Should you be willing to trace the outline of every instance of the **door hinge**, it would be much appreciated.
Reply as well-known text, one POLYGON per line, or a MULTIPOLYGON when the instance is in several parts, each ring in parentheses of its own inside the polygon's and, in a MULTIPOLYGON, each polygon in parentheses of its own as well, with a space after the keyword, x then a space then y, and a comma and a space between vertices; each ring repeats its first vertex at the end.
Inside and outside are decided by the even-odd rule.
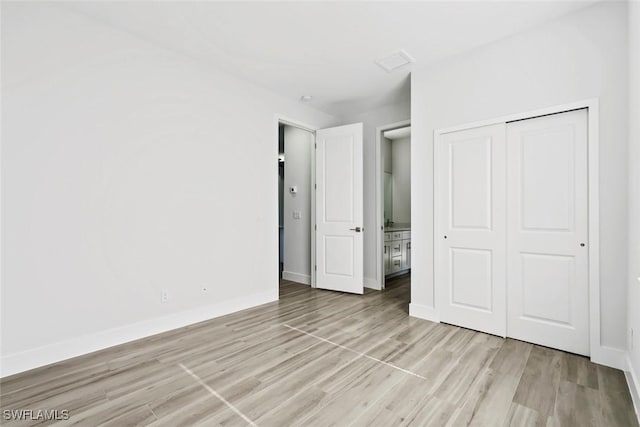
POLYGON ((317 143, 314 143, 314 148, 317 149, 317 143))
POLYGON ((317 230, 317 224, 314 224, 314 230, 318 231, 317 230))
POLYGON ((317 265, 314 265, 314 271, 317 271, 317 265))
POLYGON ((314 189, 318 190, 317 189, 317 184, 314 184, 314 189))

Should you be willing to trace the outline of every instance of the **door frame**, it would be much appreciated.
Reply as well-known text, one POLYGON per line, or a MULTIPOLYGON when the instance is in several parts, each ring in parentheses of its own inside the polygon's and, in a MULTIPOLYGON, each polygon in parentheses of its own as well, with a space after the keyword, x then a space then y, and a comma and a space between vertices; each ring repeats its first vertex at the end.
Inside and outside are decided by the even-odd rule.
MULTIPOLYGON (((276 114, 274 120, 275 143, 276 152, 273 158, 277 159, 279 153, 277 153, 279 133, 279 125, 281 124, 290 126, 313 133, 313 142, 315 145, 315 138, 318 128, 280 114, 276 114)), ((311 237, 310 283, 311 288, 316 288, 316 272, 314 267, 316 264, 316 251, 315 246, 316 240, 315 225, 316 221, 315 196, 315 189, 311 195, 311 213, 310 228, 309 232, 311 237)), ((314 147, 310 147, 311 151, 311 191, 315 188, 315 161, 316 151, 314 147)), ((279 292, 279 272, 276 270, 276 292, 279 292)), ((275 193, 278 194, 278 182, 276 177, 275 184, 275 193)), ((276 215, 275 221, 277 227, 273 227, 278 229, 278 215, 276 215)), ((275 177, 278 176, 277 164, 275 177)), ((283 197, 287 193, 283 191, 283 197)), ((278 206, 275 208, 277 213, 278 206)), ((278 241, 279 237, 275 240, 278 241)))
POLYGON ((382 136, 385 131, 403 128, 411 125, 411 119, 401 121, 377 127, 376 128, 376 171, 375 169, 376 183, 375 199, 376 207, 376 221, 375 225, 376 235, 376 278, 374 286, 367 286, 367 281, 365 278, 365 286, 373 289, 382 290, 385 288, 385 281, 383 267, 384 263, 383 256, 384 228, 384 205, 383 201, 384 197, 383 191, 384 185, 384 180, 382 150, 382 136))
MULTIPOLYGON (((587 109, 588 123, 587 135, 588 139, 588 176, 587 180, 588 192, 588 251, 589 324, 590 356, 592 361, 610 366, 622 366, 624 354, 619 350, 602 345, 601 340, 600 284, 599 275, 600 246, 599 241, 599 98, 591 98, 585 100, 548 107, 445 128, 434 130, 434 220, 433 227, 435 236, 439 235, 439 195, 440 191, 439 178, 440 169, 438 165, 439 148, 443 134, 479 127, 535 118, 542 116, 556 114, 579 109, 587 109)), ((446 291, 444 283, 436 283, 435 278, 435 270, 443 268, 434 263, 434 302, 438 304, 442 295, 446 291)), ((437 245, 434 238, 433 246, 434 254, 437 250, 437 245)))

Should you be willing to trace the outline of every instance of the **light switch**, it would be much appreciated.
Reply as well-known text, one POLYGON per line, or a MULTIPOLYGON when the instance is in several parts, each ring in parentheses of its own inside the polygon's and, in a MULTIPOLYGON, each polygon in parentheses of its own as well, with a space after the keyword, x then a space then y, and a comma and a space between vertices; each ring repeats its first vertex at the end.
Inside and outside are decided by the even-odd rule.
POLYGON ((293 211, 293 218, 296 219, 301 219, 301 212, 299 211, 293 211))

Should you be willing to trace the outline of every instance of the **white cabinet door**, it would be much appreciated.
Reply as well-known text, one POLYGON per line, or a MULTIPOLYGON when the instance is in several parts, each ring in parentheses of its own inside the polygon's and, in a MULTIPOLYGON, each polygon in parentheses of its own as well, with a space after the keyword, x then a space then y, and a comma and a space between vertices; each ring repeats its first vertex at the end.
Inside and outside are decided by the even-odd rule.
POLYGON ((384 247, 383 251, 384 259, 384 273, 385 275, 390 273, 391 263, 391 242, 384 242, 384 247))
POLYGON ((397 257, 391 258, 391 265, 389 273, 396 273, 402 270, 402 258, 403 257, 399 256, 397 257))
POLYGON ((506 223, 505 214, 505 124, 499 124, 444 134, 437 139, 437 202, 436 265, 436 284, 441 291, 438 297, 442 321, 501 336, 506 335, 505 278, 505 227, 506 223))
POLYGON ((391 244, 391 256, 392 258, 397 257, 401 257, 403 252, 402 247, 402 240, 395 240, 390 242, 391 244))
POLYGON ((317 288, 362 294, 363 288, 363 124, 360 123, 320 130, 316 134, 316 221, 317 225, 316 240, 316 257, 317 269, 316 284, 317 288))
POLYGON ((508 168, 507 179, 508 219, 508 336, 583 355, 589 355, 588 260, 587 232, 588 228, 587 171, 587 110, 569 112, 514 122, 507 125, 508 168))
POLYGON ((402 268, 403 270, 407 270, 411 268, 411 241, 406 239, 402 241, 402 268))

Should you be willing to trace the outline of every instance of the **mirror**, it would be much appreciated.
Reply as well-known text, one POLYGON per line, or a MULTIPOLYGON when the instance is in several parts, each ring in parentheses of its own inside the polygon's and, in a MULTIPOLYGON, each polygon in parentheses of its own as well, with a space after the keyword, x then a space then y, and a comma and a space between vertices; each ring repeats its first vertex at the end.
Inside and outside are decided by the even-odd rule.
POLYGON ((384 176, 384 223, 385 225, 392 221, 392 174, 385 171, 384 176))

